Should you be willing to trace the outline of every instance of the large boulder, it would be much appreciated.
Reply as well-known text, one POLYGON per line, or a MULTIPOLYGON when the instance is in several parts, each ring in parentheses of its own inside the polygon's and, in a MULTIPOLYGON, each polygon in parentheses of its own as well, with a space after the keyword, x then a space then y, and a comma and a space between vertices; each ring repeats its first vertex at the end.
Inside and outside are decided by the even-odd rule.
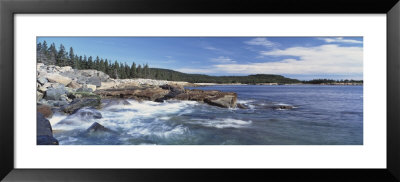
POLYGON ((69 72, 73 71, 73 68, 70 66, 67 66, 59 68, 59 71, 62 72, 69 72))
POLYGON ((163 85, 159 87, 165 90, 168 90, 169 92, 168 94, 161 98, 156 99, 155 101, 160 102, 173 98, 180 94, 185 92, 185 90, 183 86, 181 85, 163 85))
POLYGON ((50 100, 61 100, 61 99, 64 95, 68 93, 68 91, 64 88, 66 87, 60 87, 56 88, 50 88, 46 90, 45 99, 50 100))
POLYGON ((85 131, 89 133, 102 132, 113 132, 113 131, 96 122, 95 122, 85 131))
POLYGON ((73 81, 70 82, 67 86, 67 87, 75 89, 77 89, 83 86, 80 85, 80 84, 73 80, 73 81))
POLYGON ((37 112, 41 113, 45 118, 51 118, 53 114, 53 113, 50 106, 46 105, 37 105, 37 112))
POLYGON ((98 88, 96 89, 101 90, 108 89, 112 89, 116 88, 117 84, 117 83, 113 81, 108 81, 110 82, 101 82, 101 86, 98 88))
POLYGON ((237 98, 237 94, 232 92, 228 92, 214 91, 213 90, 207 91, 195 89, 191 90, 185 90, 185 92, 180 94, 175 97, 174 98, 174 99, 181 100, 190 100, 202 102, 212 105, 225 108, 235 108, 237 103, 236 104, 237 98))
POLYGON ((78 110, 83 107, 96 107, 100 105, 101 103, 100 98, 98 97, 87 97, 85 98, 77 98, 74 100, 68 105, 63 107, 62 110, 63 112, 71 114, 71 113, 75 113, 78 110))
POLYGON ((48 88, 52 86, 52 84, 47 82, 48 83, 44 83, 43 85, 38 88, 39 91, 43 93, 47 91, 48 88))
POLYGON ((221 93, 214 97, 208 97, 204 99, 204 102, 209 104, 212 105, 225 108, 232 108, 236 107, 237 96, 236 93, 221 93))
POLYGON ((62 76, 58 74, 54 73, 50 74, 47 74, 46 77, 48 81, 56 83, 60 83, 66 86, 67 85, 72 81, 72 79, 68 77, 62 76))
POLYGON ((37 83, 38 82, 42 85, 48 82, 48 80, 44 77, 40 77, 37 79, 37 83))
POLYGON ((96 87, 100 87, 101 85, 101 79, 98 77, 89 77, 87 81, 86 80, 86 84, 95 85, 96 87))
POLYGON ((76 91, 79 92, 93 92, 93 89, 88 87, 87 85, 83 85, 82 87, 77 89, 76 91))
POLYGON ((36 94, 36 98, 37 102, 41 100, 43 98, 44 94, 40 92, 37 91, 36 94))
POLYGON ((158 87, 151 87, 141 88, 137 87, 139 88, 119 89, 115 89, 99 90, 94 93, 98 94, 104 98, 129 98, 139 100, 148 100, 153 101, 155 100, 163 97, 169 93, 169 91, 158 87))
POLYGON ((57 140, 53 137, 53 133, 52 128, 50 123, 41 113, 37 112, 37 145, 58 145, 58 140, 57 140))

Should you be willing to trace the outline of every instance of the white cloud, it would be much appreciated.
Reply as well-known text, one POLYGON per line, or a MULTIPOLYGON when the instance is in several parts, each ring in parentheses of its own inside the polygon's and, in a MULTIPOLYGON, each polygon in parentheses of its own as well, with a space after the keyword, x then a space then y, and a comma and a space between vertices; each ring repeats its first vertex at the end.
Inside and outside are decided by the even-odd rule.
POLYGON ((181 69, 180 71, 188 73, 215 73, 238 74, 297 74, 301 75, 314 74, 344 74, 348 75, 353 74, 363 74, 363 47, 341 47, 337 45, 320 45, 322 46, 310 47, 295 47, 284 49, 277 49, 270 51, 264 51, 260 52, 261 55, 270 56, 287 56, 294 57, 289 59, 287 58, 280 61, 272 62, 241 64, 233 63, 235 64, 222 64, 210 65, 210 67, 206 69, 181 69))
POLYGON ((212 69, 205 69, 201 68, 197 69, 193 68, 181 68, 179 69, 174 69, 177 71, 185 73, 203 74, 206 74, 215 73, 216 70, 212 69))
POLYGON ((235 63, 237 62, 228 57, 222 56, 217 57, 219 58, 214 58, 210 59, 210 61, 220 63, 235 63))
POLYGON ((339 38, 319 38, 317 39, 322 40, 328 43, 348 43, 361 44, 364 42, 362 41, 350 39, 345 39, 341 37, 337 37, 339 38))
POLYGON ((219 49, 212 46, 206 46, 202 48, 205 48, 203 49, 211 50, 218 51, 219 49))
POLYGON ((250 45, 257 45, 267 47, 274 47, 278 45, 279 44, 270 41, 265 38, 255 38, 248 41, 246 41, 243 43, 250 45))

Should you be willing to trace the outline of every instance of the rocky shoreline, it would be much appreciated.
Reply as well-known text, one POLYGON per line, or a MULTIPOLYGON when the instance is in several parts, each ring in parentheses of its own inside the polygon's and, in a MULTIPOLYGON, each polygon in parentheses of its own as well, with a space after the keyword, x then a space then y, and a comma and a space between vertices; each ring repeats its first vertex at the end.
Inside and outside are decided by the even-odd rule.
MULTIPOLYGON (((210 91, 206 91, 195 89, 185 89, 184 86, 197 86, 187 82, 181 82, 161 80, 141 79, 113 79, 103 72, 95 70, 80 70, 72 69, 70 66, 62 67, 37 63, 37 81, 36 85, 37 107, 37 145, 57 145, 58 141, 53 136, 53 132, 48 118, 52 117, 54 111, 59 111, 67 114, 71 114, 75 113, 84 107, 101 108, 101 99, 134 99, 140 101, 146 100, 150 101, 161 102, 165 100, 186 100, 202 102, 211 105, 224 108, 242 108, 242 106, 237 104, 237 94, 232 92, 210 91)), ((99 123, 94 123, 93 127, 98 128, 102 128, 99 123)), ((89 128, 88 131, 98 131, 94 130, 89 128)))

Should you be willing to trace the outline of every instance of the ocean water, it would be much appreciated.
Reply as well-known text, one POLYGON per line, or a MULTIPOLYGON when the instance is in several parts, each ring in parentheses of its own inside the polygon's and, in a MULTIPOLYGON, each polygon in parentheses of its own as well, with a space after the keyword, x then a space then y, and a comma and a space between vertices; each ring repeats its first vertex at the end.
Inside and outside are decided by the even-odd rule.
POLYGON ((238 96, 238 103, 245 105, 248 109, 231 109, 221 108, 193 101, 168 101, 161 103, 148 101, 140 102, 133 100, 127 100, 131 105, 108 105, 99 110, 84 108, 72 115, 68 116, 56 112, 50 120, 54 131, 54 137, 58 139, 61 145, 363 145, 363 86, 336 86, 314 85, 285 85, 273 86, 251 85, 242 85, 240 86, 217 86, 197 87, 196 89, 236 92, 238 96), (93 122, 98 122, 113 132, 86 132, 86 130, 93 122), (99 112, 103 117, 97 120, 90 115, 81 113, 99 112), (276 107, 280 105, 292 105, 293 109, 285 110, 276 107))

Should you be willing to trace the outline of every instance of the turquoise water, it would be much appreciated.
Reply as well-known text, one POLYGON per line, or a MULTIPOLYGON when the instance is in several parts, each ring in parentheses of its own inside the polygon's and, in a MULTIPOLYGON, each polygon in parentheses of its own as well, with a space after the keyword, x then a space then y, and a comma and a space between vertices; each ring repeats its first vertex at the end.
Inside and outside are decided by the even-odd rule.
MULTIPOLYGON (((141 102, 130 100, 131 105, 115 105, 103 108, 99 111, 104 118, 98 119, 83 117, 79 113, 69 116, 57 114, 50 120, 54 129, 63 131, 54 134, 61 144, 70 145, 151 145, 155 144, 162 145, 363 145, 363 86, 336 86, 314 85, 282 85, 276 86, 242 85, 240 86, 217 86, 197 87, 196 89, 229 91, 238 93, 238 102, 244 105, 248 109, 226 109, 192 101, 170 101, 159 103, 149 101, 141 102), (94 121, 116 132, 108 133, 89 133, 85 131, 94 121), (286 110, 276 108, 280 105, 291 105, 294 109, 286 110)), ((94 109, 84 108, 89 111, 94 109)))

